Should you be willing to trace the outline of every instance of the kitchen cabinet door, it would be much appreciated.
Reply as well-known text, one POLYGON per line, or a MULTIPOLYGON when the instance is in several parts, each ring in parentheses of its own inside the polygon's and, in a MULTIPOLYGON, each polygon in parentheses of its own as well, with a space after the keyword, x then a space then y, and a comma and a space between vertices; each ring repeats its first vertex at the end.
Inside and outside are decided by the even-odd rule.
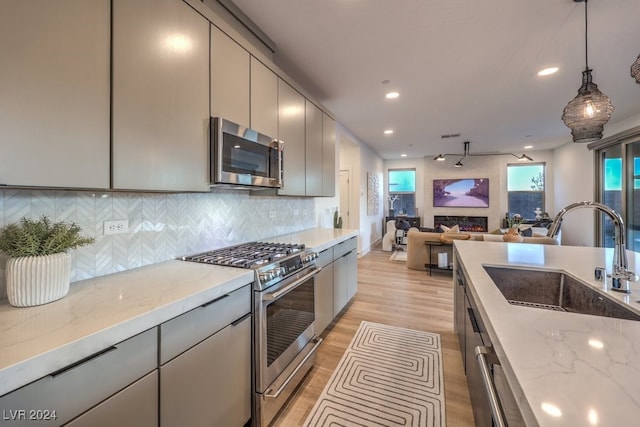
POLYGON ((251 128, 261 133, 269 136, 275 139, 278 135, 278 78, 276 74, 255 58, 251 56, 251 128))
POLYGON ((154 371, 137 381, 69 423, 64 427, 109 427, 121 425, 127 425, 139 427, 158 427, 158 370, 154 371))
POLYGON ((305 188, 306 182, 305 175, 306 171, 305 142, 305 98, 282 79, 278 79, 278 138, 284 143, 283 166, 283 172, 284 180, 282 188, 277 193, 281 195, 302 196, 306 195, 305 188))
POLYGON ((308 100, 305 100, 305 109, 306 113, 305 118, 306 125, 305 130, 306 180, 306 196, 323 196, 323 191, 322 187, 323 183, 323 138, 322 111, 316 106, 308 100))
POLYGON ((221 117, 243 126, 250 127, 250 54, 241 46, 215 26, 211 24, 211 41, 210 45, 211 67, 210 81, 211 91, 211 116, 216 117, 221 117))
POLYGON ((209 64, 209 22, 181 0, 113 0, 113 74, 112 185, 114 189, 158 190, 165 191, 206 191, 208 187, 209 64))
POLYGON ((315 331, 318 335, 321 334, 332 321, 334 317, 334 310, 333 308, 334 298, 333 294, 334 290, 334 275, 333 262, 323 267, 316 277, 315 291, 314 295, 316 299, 314 300, 316 317, 315 322, 315 331))
POLYGON ((336 163, 336 140, 336 125, 335 121, 325 113, 323 113, 322 120, 322 160, 322 196, 329 197, 335 197, 336 174, 337 170, 336 163))
POLYGON ((251 316, 247 315, 243 319, 233 323, 160 367, 160 426, 242 426, 251 418, 251 316))
POLYGON ((333 300, 333 313, 334 317, 338 315, 348 302, 348 293, 347 276, 348 278, 347 253, 334 261, 333 266, 334 277, 333 300))
POLYGON ((350 301, 355 295, 357 291, 358 286, 357 271, 357 250, 353 250, 347 254, 346 259, 346 272, 347 294, 347 301, 350 301))
POLYGON ((79 188, 109 188, 109 98, 110 0, 61 0, 55 1, 21 0, 0 2, 0 55, 2 59, 0 85, 1 110, 0 115, 0 184, 4 185, 79 188))

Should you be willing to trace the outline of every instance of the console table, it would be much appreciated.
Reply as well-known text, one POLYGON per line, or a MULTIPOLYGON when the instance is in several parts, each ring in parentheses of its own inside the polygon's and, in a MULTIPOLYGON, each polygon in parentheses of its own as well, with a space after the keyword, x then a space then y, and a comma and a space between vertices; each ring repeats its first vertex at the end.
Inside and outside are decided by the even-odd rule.
POLYGON ((431 261, 434 255, 433 250, 434 247, 450 248, 454 247, 452 243, 446 243, 429 241, 425 241, 429 263, 425 263, 425 268, 429 271, 429 276, 431 276, 433 270, 451 273, 452 275, 453 269, 452 265, 453 259, 453 255, 452 251, 446 251, 447 255, 447 268, 439 267, 438 263, 432 263, 431 261))

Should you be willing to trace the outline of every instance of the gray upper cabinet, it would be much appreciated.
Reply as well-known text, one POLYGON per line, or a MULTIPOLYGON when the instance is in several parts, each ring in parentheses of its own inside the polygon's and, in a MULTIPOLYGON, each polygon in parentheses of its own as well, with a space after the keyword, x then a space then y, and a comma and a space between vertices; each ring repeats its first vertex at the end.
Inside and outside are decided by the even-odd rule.
POLYGON ((246 127, 250 127, 250 54, 241 46, 215 26, 211 24, 211 73, 210 77, 211 93, 211 115, 215 117, 221 117, 246 127))
POLYGON ((0 185, 91 188, 109 188, 109 50, 110 0, 96 0, 89 2, 73 0, 43 1, 0 1, 0 56, 2 60, 0 84, 0 96, 3 107, 0 116, 0 185))
POLYGON ((250 127, 255 130, 271 137, 276 138, 278 134, 278 78, 276 74, 255 58, 251 56, 251 80, 250 85, 251 89, 250 93, 251 121, 250 127))
POLYGON ((323 172, 323 136, 322 111, 307 99, 305 103, 306 118, 305 138, 306 160, 306 196, 323 196, 322 190, 323 180, 322 174, 323 172))
POLYGON ((113 0, 113 80, 112 185, 114 189, 158 190, 163 191, 203 191, 208 189, 209 61, 209 22, 181 0, 113 0))
POLYGON ((322 146, 323 169, 322 174, 322 196, 332 197, 335 196, 336 172, 336 126, 335 121, 325 113, 323 113, 322 124, 323 128, 322 137, 323 141, 322 146))
POLYGON ((284 144, 283 174, 284 178, 283 186, 277 194, 283 195, 302 196, 306 195, 305 190, 306 183, 305 176, 305 98, 298 92, 282 79, 278 79, 278 137, 284 144))

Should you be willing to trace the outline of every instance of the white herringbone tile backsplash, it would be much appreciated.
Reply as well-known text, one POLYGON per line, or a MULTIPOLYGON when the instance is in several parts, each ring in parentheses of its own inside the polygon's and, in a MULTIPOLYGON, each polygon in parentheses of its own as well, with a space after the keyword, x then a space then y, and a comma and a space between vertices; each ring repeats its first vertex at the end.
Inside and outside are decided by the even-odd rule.
MULTIPOLYGON (((84 191, 26 190, 2 190, 0 194, 0 226, 16 222, 23 217, 38 218, 44 214, 55 221, 75 222, 82 227, 83 234, 95 237, 96 243, 70 252, 73 258, 72 281, 77 281, 156 263, 199 252, 316 227, 313 199, 269 196, 253 196, 244 191, 214 190, 210 193, 167 194, 163 193, 95 193, 84 191), (103 230, 103 221, 128 219, 129 233, 125 234, 105 236, 103 230), (268 217, 271 211, 276 213, 275 218, 268 217)), ((5 296, 4 261, 0 266, 0 298, 5 296)))

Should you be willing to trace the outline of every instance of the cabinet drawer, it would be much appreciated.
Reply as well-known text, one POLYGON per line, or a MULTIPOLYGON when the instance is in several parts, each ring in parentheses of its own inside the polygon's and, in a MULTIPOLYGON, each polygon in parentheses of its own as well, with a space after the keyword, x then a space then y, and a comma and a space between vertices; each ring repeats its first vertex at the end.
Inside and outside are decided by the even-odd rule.
POLYGON ((333 262, 334 258, 334 254, 333 247, 331 247, 319 253, 318 252, 318 257, 316 260, 316 265, 319 267, 323 268, 332 262, 333 262))
POLYGON ((11 421, 11 426, 31 425, 30 410, 36 415, 41 414, 46 415, 46 411, 55 411, 56 419, 44 420, 38 419, 38 425, 47 425, 58 426, 67 422, 155 369, 157 365, 157 330, 154 328, 104 350, 8 394, 0 398, 0 412, 8 416, 14 415, 11 421), (20 410, 25 411, 23 417, 20 416, 20 410))
POLYGON ((251 417, 251 317, 249 316, 236 323, 229 325, 164 365, 160 367, 160 426, 187 426, 191 427, 210 426, 243 426, 251 417))
POLYGON ((116 394, 64 426, 67 427, 110 427, 120 425, 129 425, 139 427, 158 427, 158 370, 154 371, 116 394))
POLYGON ((225 295, 164 323, 160 325, 160 364, 164 364, 179 354, 195 345, 251 311, 251 285, 247 285, 235 291, 225 295))
POLYGON ((350 251, 357 248, 357 238, 353 237, 334 246, 333 249, 334 256, 334 260, 341 257, 350 251))

